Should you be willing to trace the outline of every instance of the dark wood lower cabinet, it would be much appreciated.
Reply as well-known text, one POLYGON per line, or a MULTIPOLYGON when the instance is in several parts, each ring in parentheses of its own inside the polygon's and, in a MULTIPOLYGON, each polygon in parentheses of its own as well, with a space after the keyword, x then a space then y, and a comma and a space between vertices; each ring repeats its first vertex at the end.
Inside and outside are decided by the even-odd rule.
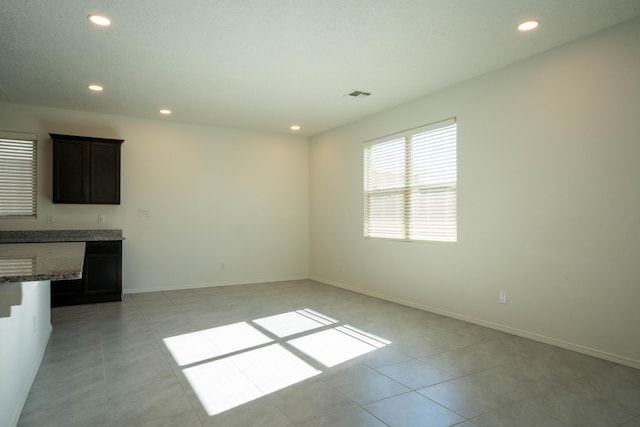
POLYGON ((86 248, 82 278, 75 280, 51 281, 51 303, 52 307, 59 306, 114 301, 121 301, 122 293, 122 241, 101 241, 97 242, 86 242, 86 248))

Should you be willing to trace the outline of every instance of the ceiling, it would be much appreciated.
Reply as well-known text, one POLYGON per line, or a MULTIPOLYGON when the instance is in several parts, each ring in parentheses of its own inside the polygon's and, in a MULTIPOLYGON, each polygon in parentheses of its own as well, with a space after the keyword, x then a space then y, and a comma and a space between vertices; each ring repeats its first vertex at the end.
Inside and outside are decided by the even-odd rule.
POLYGON ((603 29, 640 15, 640 0, 224 0, 54 0, 3 0, 0 16, 0 102, 26 104, 292 134, 288 127, 298 123, 301 135, 315 135, 390 108, 603 29), (517 23, 530 18, 541 20, 540 28, 527 34, 516 31, 517 23), (102 29, 90 23, 86 16, 97 12, 112 19, 112 26, 102 29), (103 93, 91 93, 86 86, 97 82, 105 87, 103 93), (355 90, 371 92, 371 96, 354 98, 346 95, 355 90), (174 112, 166 118, 157 112, 164 107, 174 112))

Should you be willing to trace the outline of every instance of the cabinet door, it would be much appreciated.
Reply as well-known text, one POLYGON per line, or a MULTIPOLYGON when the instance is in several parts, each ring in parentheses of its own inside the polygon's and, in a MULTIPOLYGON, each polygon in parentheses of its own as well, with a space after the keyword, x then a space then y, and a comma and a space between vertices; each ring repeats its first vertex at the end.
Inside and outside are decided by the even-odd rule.
POLYGON ((122 289, 122 241, 88 241, 86 247, 82 278, 77 280, 51 281, 51 306, 58 306, 93 303, 112 301, 121 301, 122 289))
POLYGON ((85 293, 88 295, 120 293, 121 285, 121 255, 118 253, 95 253, 91 254, 87 253, 85 260, 84 269, 86 269, 85 293))
POLYGON ((84 203, 88 202, 88 191, 89 193, 87 161, 88 157, 88 147, 82 142, 74 141, 56 140, 53 146, 53 171, 54 175, 53 200, 54 203, 84 203))
POLYGON ((91 203, 104 204, 120 204, 120 144, 93 142, 91 145, 90 162, 91 166, 90 183, 91 188, 90 193, 90 199, 91 203))
POLYGON ((80 296, 83 291, 83 279, 79 279, 75 280, 69 280, 51 281, 51 296, 52 300, 62 300, 66 297, 76 297, 80 296))
POLYGON ((53 147, 53 203, 120 204, 120 147, 123 140, 56 134, 52 133, 53 147))

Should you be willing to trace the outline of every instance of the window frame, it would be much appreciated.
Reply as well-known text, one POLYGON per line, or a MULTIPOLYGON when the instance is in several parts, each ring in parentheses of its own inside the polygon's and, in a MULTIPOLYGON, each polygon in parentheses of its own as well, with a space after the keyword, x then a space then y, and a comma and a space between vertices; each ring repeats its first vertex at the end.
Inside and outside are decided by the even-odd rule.
POLYGON ((455 117, 364 142, 363 171, 364 178, 363 193, 364 216, 363 233, 365 239, 386 240, 425 243, 457 243, 458 239, 457 191, 458 187, 457 171, 458 167, 457 151, 458 143, 457 121, 455 117), (429 151, 430 143, 437 143, 437 151, 442 151, 435 155, 429 151), (381 199, 388 196, 399 196, 395 202, 381 199), (377 218, 372 215, 372 209, 378 209, 380 213, 377 218), (441 200, 429 201, 427 196, 434 196, 441 200), (392 154, 380 154, 387 148, 392 154), (382 200, 379 204, 374 203, 377 196, 382 200), (430 178, 424 178, 425 175, 434 175, 430 178), (404 148, 392 147, 395 144, 404 148))
POLYGON ((0 178, 4 178, 0 184, 0 219, 20 218, 37 218, 37 140, 37 135, 32 133, 5 131, 0 131, 0 149, 8 147, 13 143, 19 144, 14 148, 8 148, 4 155, 0 153, 0 178), (30 189, 31 196, 30 201, 26 201, 8 198, 15 190, 10 187, 19 188, 21 192, 26 188, 30 189), (6 185, 8 176, 16 177, 16 171, 22 175, 23 180, 15 179, 10 182, 11 186, 6 185), (20 146, 24 146, 26 156, 20 156, 20 146))

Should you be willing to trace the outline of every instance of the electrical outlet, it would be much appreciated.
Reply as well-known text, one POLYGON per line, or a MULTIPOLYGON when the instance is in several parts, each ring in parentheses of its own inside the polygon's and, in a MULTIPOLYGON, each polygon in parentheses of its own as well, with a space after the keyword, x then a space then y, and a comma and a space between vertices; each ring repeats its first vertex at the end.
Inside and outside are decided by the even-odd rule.
POLYGON ((46 216, 46 223, 49 224, 53 224, 55 220, 55 217, 53 215, 49 214, 47 215, 46 216))
POLYGON ((499 303, 502 304, 506 304, 507 302, 507 295, 506 291, 499 291, 499 303))
POLYGON ((150 218, 150 209, 148 208, 139 208, 138 211, 138 217, 150 218))
POLYGON ((104 224, 105 222, 105 215, 100 214, 99 216, 98 214, 98 218, 97 220, 98 224, 104 224))

